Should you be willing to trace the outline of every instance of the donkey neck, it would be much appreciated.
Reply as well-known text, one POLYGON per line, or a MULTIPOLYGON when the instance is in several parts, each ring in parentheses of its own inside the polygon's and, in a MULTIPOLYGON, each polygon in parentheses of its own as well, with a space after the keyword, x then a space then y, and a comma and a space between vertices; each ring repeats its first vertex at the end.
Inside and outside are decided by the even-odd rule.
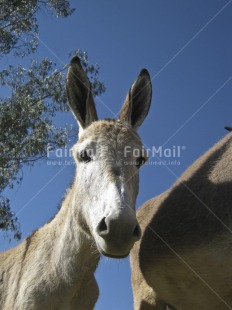
POLYGON ((53 249, 52 258, 58 274, 60 273, 61 280, 70 283, 80 282, 85 277, 92 275, 96 268, 100 257, 99 253, 96 249, 91 235, 85 232, 79 223, 76 212, 77 206, 75 205, 76 201, 73 194, 74 190, 71 188, 68 192, 63 202, 60 210, 54 219, 49 224, 49 238, 54 238, 55 242, 53 249))

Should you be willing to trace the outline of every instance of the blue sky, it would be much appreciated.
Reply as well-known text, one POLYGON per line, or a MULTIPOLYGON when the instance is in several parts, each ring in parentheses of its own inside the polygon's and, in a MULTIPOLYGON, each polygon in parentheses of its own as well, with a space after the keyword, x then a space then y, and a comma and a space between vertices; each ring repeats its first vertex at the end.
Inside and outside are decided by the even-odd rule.
MULTIPOLYGON (((143 66, 148 69, 152 78, 153 88, 153 99, 149 114, 139 132, 146 147, 159 146, 170 149, 180 146, 181 152, 180 158, 161 158, 167 162, 160 165, 147 165, 140 170, 140 191, 137 201, 137 207, 147 200, 170 187, 176 179, 188 166, 211 146, 226 134, 225 125, 232 125, 232 12, 232 1, 216 0, 182 0, 96 1, 84 0, 86 1, 71 1, 72 5, 77 8, 75 12, 70 18, 58 20, 45 13, 40 14, 40 38, 41 42, 38 53, 29 57, 39 59, 47 56, 60 64, 69 62, 68 53, 79 48, 88 51, 90 62, 97 62, 101 67, 100 76, 108 90, 96 101, 99 117, 114 117, 119 111, 130 86, 143 66), (169 159, 174 164, 169 166, 169 159)), ((8 193, 20 221, 24 238, 47 221, 55 214, 57 207, 74 175, 75 167, 62 165, 50 166, 45 160, 32 169, 25 169, 23 183, 8 193)), ((100 296, 95 310, 129 310, 133 308, 130 278, 129 259, 115 260, 103 258, 96 273, 100 289, 100 296)), ((59 117, 60 124, 75 123, 73 115, 69 113, 59 117)), ((1 239, 0 250, 10 248, 16 243, 1 239)), ((4 66, 16 61, 10 56, 4 59, 4 66)))

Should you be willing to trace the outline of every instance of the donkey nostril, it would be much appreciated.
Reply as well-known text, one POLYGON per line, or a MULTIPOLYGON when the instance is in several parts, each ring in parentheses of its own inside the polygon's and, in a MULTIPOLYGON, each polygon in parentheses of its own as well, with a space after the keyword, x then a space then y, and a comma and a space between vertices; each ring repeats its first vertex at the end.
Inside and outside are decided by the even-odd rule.
POLYGON ((104 217, 99 223, 97 227, 97 233, 98 231, 99 235, 103 235, 107 233, 108 228, 106 223, 105 221, 106 217, 104 217))
POLYGON ((135 227, 134 231, 133 232, 133 237, 137 238, 135 239, 140 239, 141 235, 141 230, 139 225, 137 224, 135 227))

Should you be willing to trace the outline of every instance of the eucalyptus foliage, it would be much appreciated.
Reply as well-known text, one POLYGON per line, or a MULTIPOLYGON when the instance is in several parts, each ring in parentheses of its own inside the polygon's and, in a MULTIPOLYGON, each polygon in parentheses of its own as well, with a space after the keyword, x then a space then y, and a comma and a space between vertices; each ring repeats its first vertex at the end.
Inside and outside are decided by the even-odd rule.
MULTIPOLYGON (((14 239, 21 239, 20 226, 10 204, 10 199, 3 193, 7 188, 11 188, 22 181, 22 169, 24 165, 33 166, 35 162, 46 157, 48 144, 50 150, 66 146, 69 139, 69 128, 61 128, 54 124, 54 117, 60 112, 68 111, 65 88, 66 65, 59 67, 46 57, 40 61, 32 60, 29 66, 25 68, 23 65, 5 67, 1 66, 0 77, 0 89, 5 89, 6 94, 10 89, 9 96, 2 98, 0 90, 0 230, 7 232, 13 232, 14 239)), ((38 44, 38 29, 37 13, 41 10, 46 10, 60 17, 67 17, 73 12, 68 1, 57 0, 43 1, 34 1, 16 0, 10 1, 0 0, 0 58, 9 53, 19 57, 23 57, 36 52, 38 44)), ((83 67, 89 76, 94 94, 98 95, 105 91, 104 84, 98 80, 99 65, 90 65, 87 53, 79 50, 75 53, 80 57, 83 67)))
POLYGON ((12 52, 18 56, 25 56, 36 51, 38 44, 38 35, 39 31, 38 18, 38 12, 47 12, 54 14, 58 17, 67 17, 75 10, 70 7, 69 1, 65 0, 29 0, 31 1, 23 0, 0 0, 0 56, 12 52))

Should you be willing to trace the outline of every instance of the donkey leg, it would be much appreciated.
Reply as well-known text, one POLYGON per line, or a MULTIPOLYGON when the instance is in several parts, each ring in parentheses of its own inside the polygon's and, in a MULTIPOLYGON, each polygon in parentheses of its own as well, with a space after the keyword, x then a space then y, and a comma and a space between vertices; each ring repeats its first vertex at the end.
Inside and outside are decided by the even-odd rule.
POLYGON ((142 277, 142 274, 138 273, 136 275, 132 274, 132 283, 134 302, 134 310, 171 310, 171 308, 169 309, 167 308, 167 304, 157 298, 156 294, 154 291, 146 282, 142 277), (137 278, 135 280, 134 276, 137 278))
POLYGON ((139 308, 137 309, 142 310, 175 310, 167 306, 167 304, 159 300, 157 300, 156 299, 155 304, 151 304, 147 301, 146 300, 142 300, 139 308))

